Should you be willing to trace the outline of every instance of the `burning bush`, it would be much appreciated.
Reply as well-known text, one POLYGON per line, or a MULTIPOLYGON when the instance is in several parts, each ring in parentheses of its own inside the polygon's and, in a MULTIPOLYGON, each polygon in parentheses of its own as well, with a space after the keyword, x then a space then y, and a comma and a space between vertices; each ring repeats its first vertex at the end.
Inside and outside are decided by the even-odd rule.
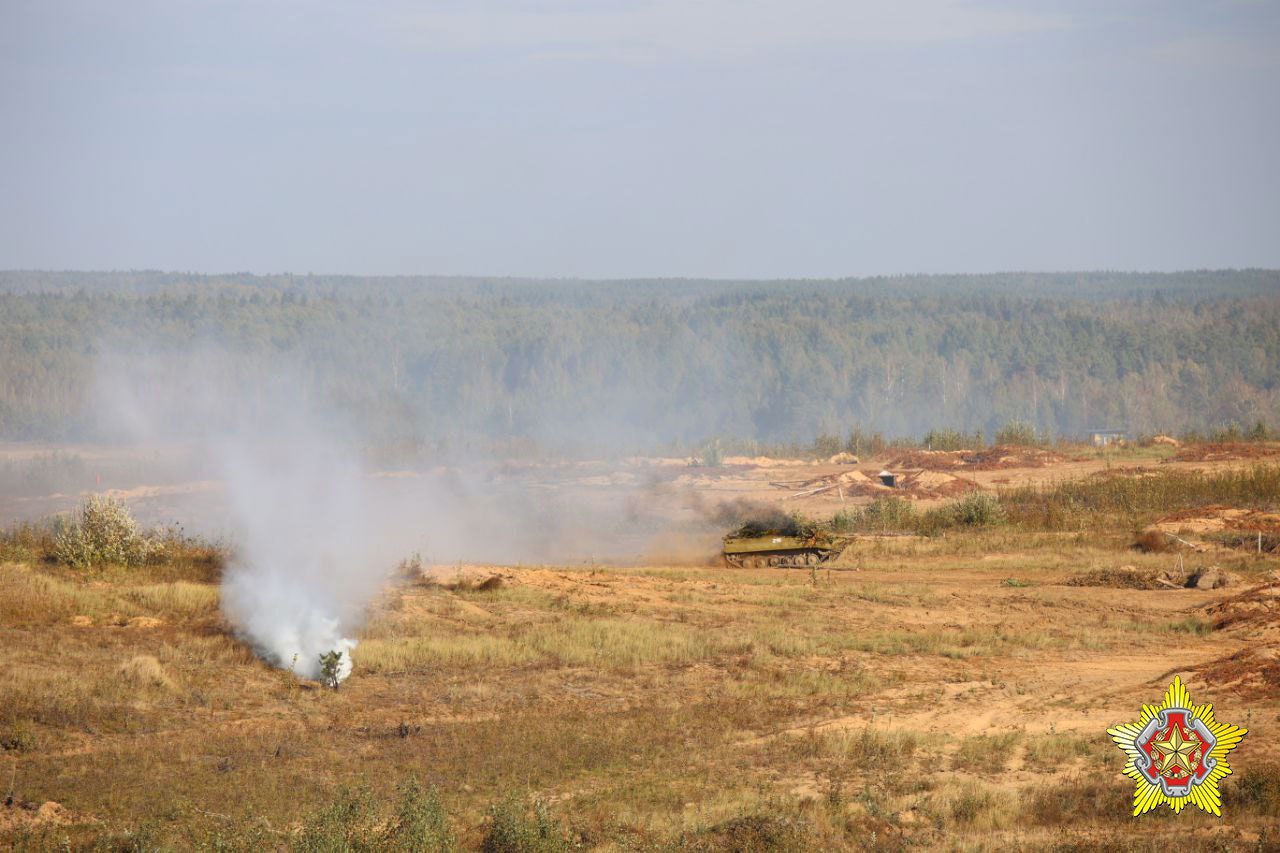
POLYGON ((74 567, 87 569, 102 565, 136 566, 142 563, 157 550, 157 544, 139 530, 137 523, 123 503, 107 495, 93 495, 81 507, 78 521, 71 523, 56 538, 55 555, 58 560, 74 567))

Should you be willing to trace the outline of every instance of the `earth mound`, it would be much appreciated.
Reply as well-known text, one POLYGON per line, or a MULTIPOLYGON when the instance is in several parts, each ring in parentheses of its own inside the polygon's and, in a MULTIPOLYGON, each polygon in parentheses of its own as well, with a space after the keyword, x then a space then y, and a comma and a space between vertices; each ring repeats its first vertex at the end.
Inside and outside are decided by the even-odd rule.
POLYGON ((1266 458, 1271 456, 1280 455, 1280 444, 1268 442, 1221 442, 1185 446, 1163 461, 1168 462, 1209 462, 1266 458))
POLYGON ((934 471, 948 471, 961 468, 969 470, 997 470, 1023 468, 1038 468, 1067 461, 1063 455, 1042 448, 1001 445, 979 450, 936 451, 930 450, 908 451, 889 461, 888 468, 916 468, 934 471))

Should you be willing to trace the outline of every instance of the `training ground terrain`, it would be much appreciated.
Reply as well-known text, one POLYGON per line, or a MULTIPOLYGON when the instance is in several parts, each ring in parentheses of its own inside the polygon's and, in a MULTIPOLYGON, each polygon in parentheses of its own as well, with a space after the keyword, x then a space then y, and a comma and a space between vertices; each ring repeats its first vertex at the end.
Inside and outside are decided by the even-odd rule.
MULTIPOLYGON (((79 570, 53 562, 48 534, 16 522, 73 507, 78 493, 8 499, 3 508, 13 524, 0 557, 0 844, 27 848, 220 849, 759 850, 955 848, 1273 849, 1280 841, 1280 447, 1244 443, 1233 447, 1060 448, 817 461, 731 458, 714 467, 653 459, 507 472, 551 493, 591 496, 594 507, 655 506, 613 555, 593 544, 574 553, 560 527, 552 559, 501 564, 408 555, 367 615, 349 678, 336 691, 263 663, 232 632, 218 609, 221 548, 177 538, 144 567, 79 570), (1191 809, 1130 817, 1134 787, 1105 731, 1159 702, 1175 675, 1223 721, 1249 728, 1224 782, 1221 819, 1191 809), (728 569, 717 561, 719 538, 736 515, 762 504, 826 519, 840 513, 852 543, 837 560, 814 569, 728 569), (875 476, 883 466, 903 473, 892 491, 875 476), (966 500, 986 508, 975 516, 948 509, 966 500)), ((217 496, 217 484, 188 482, 121 493, 141 517, 186 495, 217 496)))

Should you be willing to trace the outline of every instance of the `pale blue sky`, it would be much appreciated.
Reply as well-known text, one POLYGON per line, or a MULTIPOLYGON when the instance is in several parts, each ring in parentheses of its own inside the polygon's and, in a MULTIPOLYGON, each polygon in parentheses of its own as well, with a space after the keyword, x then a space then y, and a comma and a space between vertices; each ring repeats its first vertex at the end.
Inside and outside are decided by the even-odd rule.
POLYGON ((595 276, 815 277, 907 272, 1280 266, 1280 2, 1265 0, 1018 2, 771 0, 340 2, 333 0, 0 1, 0 268, 156 268, 184 270, 595 276))

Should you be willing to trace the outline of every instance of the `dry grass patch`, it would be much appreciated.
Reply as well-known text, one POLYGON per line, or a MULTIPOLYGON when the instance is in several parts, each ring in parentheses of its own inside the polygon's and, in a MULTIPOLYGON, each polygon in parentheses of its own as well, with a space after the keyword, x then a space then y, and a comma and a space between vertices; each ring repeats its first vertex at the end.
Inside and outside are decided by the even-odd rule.
POLYGON ((174 693, 179 690, 178 685, 156 658, 150 655, 137 655, 122 663, 115 673, 123 684, 136 689, 156 689, 166 692, 174 693))
POLYGON ((354 665, 367 674, 399 674, 420 670, 426 667, 441 666, 470 668, 479 667, 516 666, 542 659, 541 655, 533 649, 505 637, 486 635, 454 635, 433 637, 374 638, 362 640, 352 653, 354 665))
POLYGON ((848 760, 858 767, 870 770, 877 768, 900 768, 915 756, 923 741, 922 736, 915 731, 879 729, 870 726, 857 730, 843 730, 810 734, 805 752, 820 757, 828 757, 848 760))
POLYGON ((137 607, 119 596, 111 588, 88 585, 84 582, 66 579, 19 564, 6 564, 0 567, 0 623, 9 625, 22 624, 49 624, 77 615, 83 615, 95 619, 129 617, 140 614, 137 607))
POLYGON ((207 584, 201 584, 184 581, 167 583, 152 584, 129 589, 125 596, 152 611, 158 611, 171 616, 186 618, 216 614, 219 603, 219 592, 217 587, 207 584))
POLYGON ((1114 753, 1114 747, 1108 740, 1095 737, 1091 738, 1078 735, 1062 733, 1051 733, 1046 735, 1029 737, 1026 752, 1026 762, 1028 767, 1039 772, 1057 773, 1066 764, 1071 764, 1080 759, 1114 753))
POLYGON ((975 626, 966 628, 923 628, 916 630, 897 630, 848 635, 843 641, 843 648, 891 656, 918 654, 957 659, 1005 654, 1021 650, 1060 647, 1076 642, 1072 638, 1052 635, 1047 632, 1038 630, 1011 631, 987 626, 975 626))
POLYGON ((100 689, 97 674, 21 666, 7 667, 6 677, 0 681, 0 721, 14 726, 22 722, 34 723, 51 727, 78 730, 103 720, 99 701, 100 689))
POLYGON ((894 671, 878 672, 865 667, 839 662, 830 668, 796 667, 783 658, 753 659, 748 666, 733 670, 734 677, 724 688, 728 695, 751 699, 783 699, 804 700, 830 705, 841 705, 851 700, 869 697, 904 680, 902 673, 894 671))
POLYGON ((952 757, 952 768, 978 773, 993 774, 1003 771, 1011 761, 1013 753, 1022 737, 1020 733, 1011 732, 968 737, 961 741, 956 753, 952 757))
MULTIPOLYGON (((1132 783, 1116 774, 1112 776, 1078 776, 1035 787, 1024 793, 1023 799, 1026 804, 1026 816, 1032 822, 1046 826, 1059 826, 1079 822, 1110 821, 1131 818, 1134 788, 1132 783)), ((1173 813, 1163 808, 1144 816, 1144 820, 1170 817, 1173 813)))
POLYGON ((769 625, 750 633, 747 640, 753 650, 785 658, 805 657, 814 654, 820 646, 814 639, 799 633, 792 627, 769 625))
POLYGON ((948 781, 934 789, 925 800, 925 810, 934 817, 935 823, 943 826, 952 825, 968 833, 987 833, 1003 830, 1015 825, 1022 815, 1018 796, 1012 792, 994 788, 970 781, 959 782, 948 781))
POLYGON ((632 670, 641 666, 659 664, 688 664, 707 659, 728 650, 730 646, 711 631, 693 629, 680 623, 666 623, 624 619, 568 619, 533 627, 519 641, 538 653, 562 665, 577 666, 594 666, 617 670, 632 670))

